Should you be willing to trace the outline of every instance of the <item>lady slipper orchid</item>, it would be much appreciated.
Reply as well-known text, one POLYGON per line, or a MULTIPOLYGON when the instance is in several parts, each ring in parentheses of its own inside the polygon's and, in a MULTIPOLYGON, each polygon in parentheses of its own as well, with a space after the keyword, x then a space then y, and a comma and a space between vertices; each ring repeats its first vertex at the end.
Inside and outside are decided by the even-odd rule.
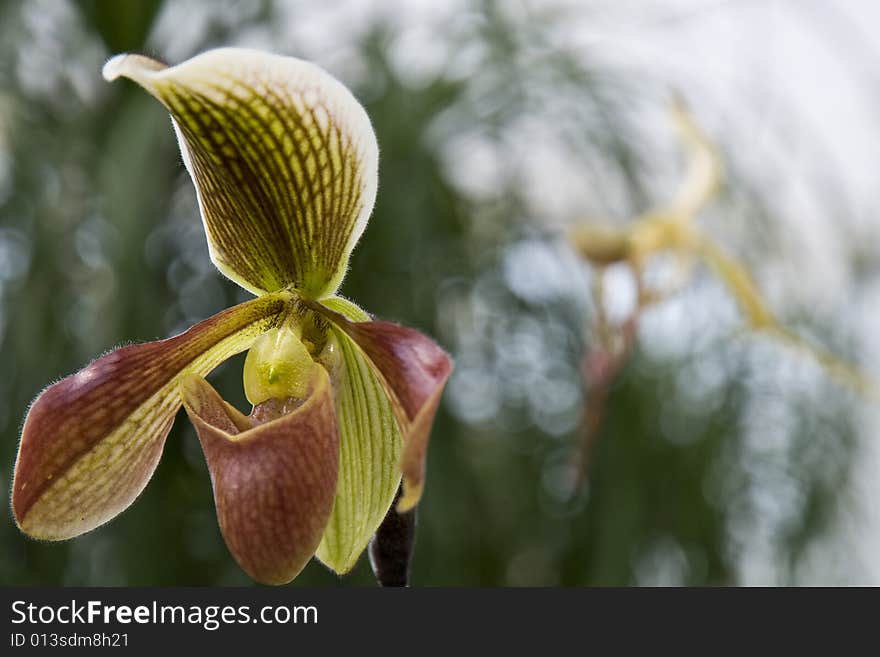
POLYGON ((194 182, 211 258, 222 273, 257 297, 226 310, 169 339, 119 348, 44 390, 30 407, 22 431, 13 484, 12 506, 19 529, 37 539, 64 540, 94 529, 127 508, 147 484, 157 464, 177 411, 183 406, 198 435, 210 471, 218 520, 224 539, 237 562, 254 580, 275 585, 291 581, 313 555, 339 574, 351 569, 387 515, 413 510, 423 489, 426 449, 433 418, 453 364, 447 354, 425 335, 393 323, 378 321, 337 293, 351 252, 367 223, 377 192, 378 146, 368 116, 348 90, 321 68, 298 59, 243 49, 224 48, 206 52, 172 68, 140 55, 118 55, 102 69, 105 79, 130 78, 159 100, 170 113, 186 168, 194 182), (247 416, 223 400, 204 377, 228 357, 248 349, 242 380, 252 411, 247 416), (395 508, 390 508, 402 482, 402 492, 395 508))

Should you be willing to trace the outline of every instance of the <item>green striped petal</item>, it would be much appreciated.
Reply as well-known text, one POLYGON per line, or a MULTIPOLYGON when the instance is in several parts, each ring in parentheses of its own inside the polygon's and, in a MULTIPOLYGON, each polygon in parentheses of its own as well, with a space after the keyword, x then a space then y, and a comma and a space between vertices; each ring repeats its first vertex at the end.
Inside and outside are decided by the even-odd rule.
POLYGON ((315 299, 334 294, 345 273, 349 256, 365 227, 375 199, 378 174, 378 147, 370 121, 360 104, 343 85, 317 66, 302 60, 245 49, 225 48, 206 52, 172 68, 140 55, 119 55, 106 63, 103 73, 106 80, 129 77, 161 101, 171 113, 185 163, 195 185, 212 259, 221 272, 249 291, 258 294, 293 287, 304 297, 315 299))
MULTIPOLYGON (((330 568, 341 574, 351 570, 386 515, 393 501, 401 480, 400 461, 402 454, 402 437, 391 404, 380 380, 361 349, 340 329, 330 326, 337 343, 343 366, 337 369, 339 379, 336 383, 336 408, 340 445, 340 458, 336 497, 328 526, 316 556, 330 568)), ((368 321, 370 317, 355 305, 340 298, 330 298, 321 303, 354 321, 368 321)))
POLYGON ((390 322, 360 319, 353 320, 346 313, 337 311, 352 304, 338 298, 311 305, 328 319, 335 330, 343 333, 357 345, 371 367, 390 401, 403 437, 404 448, 401 464, 403 476, 403 493, 396 507, 399 513, 407 512, 418 504, 424 488, 427 449, 434 418, 445 386, 453 368, 453 363, 449 355, 432 340, 416 330, 390 322))
POLYGON ((269 328, 290 300, 287 294, 273 294, 255 299, 224 311, 167 340, 123 347, 98 359, 80 371, 47 388, 32 404, 24 423, 14 474, 12 505, 14 517, 21 530, 32 537, 49 540, 64 540, 94 529, 127 508, 145 486, 154 471, 175 416, 181 404, 177 380, 188 372, 204 376, 227 358, 248 348, 257 336, 269 328))

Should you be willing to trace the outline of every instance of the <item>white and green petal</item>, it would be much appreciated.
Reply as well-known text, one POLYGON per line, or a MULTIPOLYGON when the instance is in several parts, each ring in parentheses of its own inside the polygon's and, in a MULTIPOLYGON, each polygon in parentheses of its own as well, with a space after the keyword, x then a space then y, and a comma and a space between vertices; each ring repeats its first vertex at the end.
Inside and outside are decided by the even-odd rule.
POLYGON ((104 66, 104 78, 129 77, 161 101, 172 115, 185 164, 195 184, 212 260, 225 275, 256 295, 291 287, 313 300, 333 294, 341 283, 351 252, 366 225, 375 200, 378 174, 378 145, 367 114, 351 93, 337 80, 312 63, 289 57, 236 48, 210 50, 172 68, 140 55, 118 55, 104 66))
POLYGON ((449 355, 432 340, 418 331, 391 322, 375 321, 346 300, 336 297, 311 306, 329 319, 337 335, 343 335, 358 347, 358 352, 371 369, 377 382, 381 385, 392 408, 403 438, 403 451, 400 464, 403 476, 403 493, 397 505, 398 510, 403 512, 413 508, 420 500, 424 485, 427 448, 434 417, 444 388, 454 366, 449 355))
MULTIPOLYGON (((337 374, 335 383, 337 423, 340 437, 339 478, 333 510, 316 556, 337 573, 347 573, 355 564, 386 515, 398 489, 401 477, 400 462, 403 449, 402 435, 391 402, 377 373, 356 343, 337 327, 331 325, 332 339, 342 366, 330 368, 337 374)), ((366 313, 350 303, 338 308, 355 321, 366 321, 370 319, 366 313)))
POLYGON ((147 484, 160 458, 166 438, 181 403, 177 380, 186 373, 205 375, 226 359, 248 348, 259 335, 271 327, 289 302, 287 293, 264 296, 226 310, 167 340, 123 347, 101 357, 77 373, 50 386, 34 401, 25 419, 14 474, 12 508, 16 522, 24 532, 36 538, 51 540, 67 539, 95 528, 127 508, 147 484))

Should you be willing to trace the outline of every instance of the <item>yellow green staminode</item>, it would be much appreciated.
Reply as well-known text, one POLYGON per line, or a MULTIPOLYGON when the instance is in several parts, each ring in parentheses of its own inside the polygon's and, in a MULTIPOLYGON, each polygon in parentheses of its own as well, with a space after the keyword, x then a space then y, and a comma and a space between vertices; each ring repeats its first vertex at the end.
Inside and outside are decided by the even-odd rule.
POLYGON ((298 327, 285 324, 271 329, 258 338, 248 352, 244 365, 243 380, 245 395, 250 403, 256 406, 269 399, 282 399, 287 397, 300 398, 306 397, 313 377, 313 368, 318 367, 302 340, 298 327))

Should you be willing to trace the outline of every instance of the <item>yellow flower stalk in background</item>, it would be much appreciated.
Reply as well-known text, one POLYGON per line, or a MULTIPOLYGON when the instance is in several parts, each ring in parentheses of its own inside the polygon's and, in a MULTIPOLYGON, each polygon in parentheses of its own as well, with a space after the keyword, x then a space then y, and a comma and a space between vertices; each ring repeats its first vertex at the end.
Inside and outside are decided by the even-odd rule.
POLYGON ((644 284, 643 273, 650 259, 660 254, 672 254, 680 264, 681 284, 687 283, 697 261, 705 263, 725 286, 737 304, 749 330, 764 333, 812 358, 839 384, 874 402, 880 401, 880 385, 868 374, 818 345, 813 344, 785 325, 771 312, 748 269, 731 256, 697 224, 698 215, 712 200, 723 183, 723 167, 717 149, 695 121, 681 99, 676 99, 671 111, 688 162, 685 174, 672 199, 666 204, 649 210, 637 216, 623 228, 582 221, 573 226, 566 237, 578 255, 597 270, 592 286, 596 310, 596 347, 587 354, 582 368, 586 382, 585 409, 579 477, 585 478, 587 458, 597 437, 611 383, 629 358, 636 340, 638 319, 645 309, 667 298, 678 286, 668 291, 648 290, 644 284), (639 294, 632 315, 619 327, 611 326, 606 314, 603 287, 603 275, 606 267, 618 263, 626 265, 632 271, 639 294))

